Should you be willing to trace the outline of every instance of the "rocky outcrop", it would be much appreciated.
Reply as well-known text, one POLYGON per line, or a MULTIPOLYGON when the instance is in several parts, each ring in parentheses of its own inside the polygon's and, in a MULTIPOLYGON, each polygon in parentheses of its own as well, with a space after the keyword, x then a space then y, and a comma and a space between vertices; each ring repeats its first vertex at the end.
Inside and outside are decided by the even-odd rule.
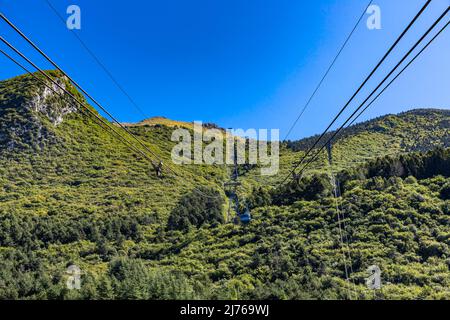
POLYGON ((59 143, 55 130, 58 126, 62 124, 65 118, 72 113, 76 112, 77 108, 76 104, 71 101, 61 88, 67 89, 68 83, 65 78, 56 76, 55 79, 59 85, 49 83, 52 87, 52 89, 42 84, 30 77, 19 77, 0 82, 0 126, 0 149, 5 149, 9 151, 20 149, 31 148, 37 150, 41 150, 47 145, 51 143, 59 143))
MULTIPOLYGON (((53 125, 57 126, 63 122, 65 116, 71 113, 76 111, 75 103, 67 103, 68 99, 63 99, 61 98, 64 91, 57 86, 56 84, 52 84, 52 90, 49 88, 44 86, 42 91, 36 93, 33 97, 29 103, 23 107, 28 108, 46 117, 51 121, 53 125), (57 95, 55 91, 58 93, 57 95)), ((58 78, 58 83, 61 87, 65 89, 65 82, 58 78)))

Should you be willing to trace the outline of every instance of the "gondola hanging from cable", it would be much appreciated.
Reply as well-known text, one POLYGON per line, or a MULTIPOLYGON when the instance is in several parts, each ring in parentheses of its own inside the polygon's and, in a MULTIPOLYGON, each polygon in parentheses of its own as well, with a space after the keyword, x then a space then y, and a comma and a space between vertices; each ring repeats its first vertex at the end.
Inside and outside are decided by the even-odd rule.
POLYGON ((239 219, 241 223, 246 224, 250 223, 252 219, 251 217, 251 213, 248 207, 247 207, 245 212, 244 213, 239 215, 239 219))

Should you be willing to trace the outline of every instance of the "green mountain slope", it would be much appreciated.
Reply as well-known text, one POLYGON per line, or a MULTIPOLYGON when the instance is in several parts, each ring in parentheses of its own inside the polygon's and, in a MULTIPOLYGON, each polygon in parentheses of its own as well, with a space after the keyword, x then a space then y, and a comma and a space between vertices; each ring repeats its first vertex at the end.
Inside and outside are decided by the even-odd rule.
MULTIPOLYGON (((354 167, 379 157, 417 151, 427 151, 439 147, 450 148, 450 110, 428 109, 416 109, 396 115, 388 115, 355 125, 342 131, 333 142, 333 152, 334 172, 354 167)), ((287 141, 280 148, 280 174, 273 177, 260 177, 258 171, 251 172, 247 175, 259 183, 275 185, 280 181, 281 177, 286 177, 292 171, 292 164, 302 158, 307 150, 319 136, 319 135, 296 141, 287 141)), ((327 153, 323 152, 309 168, 309 172, 328 172, 327 153)), ((326 142, 334 132, 330 132, 324 136, 319 146, 326 142)))
MULTIPOLYGON (((271 187, 286 175, 294 162, 302 156, 311 139, 285 143, 281 148, 281 171, 276 177, 259 177, 257 168, 242 171, 241 197, 247 197, 254 219, 248 226, 225 223, 228 204, 222 185, 229 178, 229 170, 223 166, 176 166, 171 163, 170 152, 174 144, 170 139, 174 123, 167 119, 127 126, 174 171, 166 171, 163 179, 157 178, 149 162, 134 154, 94 122, 76 109, 74 104, 49 90, 26 75, 0 82, 0 298, 78 299, 101 298, 144 299, 221 299, 260 298, 295 299, 450 298, 450 226, 450 172, 449 132, 450 114, 448 110, 423 109, 379 118, 350 128, 334 143, 335 164, 333 168, 341 181, 342 193, 336 203, 327 174, 324 155, 314 164, 300 186, 290 184, 276 191, 271 187), (383 290, 372 292, 365 285, 366 269, 376 263, 383 272, 383 290), (77 264, 83 271, 81 290, 68 290, 66 267, 77 264), (339 241, 341 228, 345 242, 339 241)), ((55 71, 51 75, 82 100, 81 95, 55 71)))

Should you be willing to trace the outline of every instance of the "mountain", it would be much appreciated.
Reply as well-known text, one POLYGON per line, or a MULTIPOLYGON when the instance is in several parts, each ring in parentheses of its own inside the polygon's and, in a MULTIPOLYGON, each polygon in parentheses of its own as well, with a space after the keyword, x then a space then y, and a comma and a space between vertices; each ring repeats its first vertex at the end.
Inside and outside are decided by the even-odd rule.
MULTIPOLYGON (((172 164, 170 154, 174 144, 170 139, 174 126, 190 128, 190 123, 174 121, 159 117, 126 126, 172 170, 164 170, 164 178, 158 178, 149 162, 130 150, 69 100, 51 91, 28 75, 0 81, 0 298, 17 299, 274 299, 450 299, 450 153, 449 149, 450 115, 448 110, 422 109, 381 117, 348 128, 333 144, 334 164, 332 170, 340 182, 338 197, 334 197, 325 155, 321 155, 298 185, 294 183, 275 188, 305 151, 314 138, 282 143, 280 150, 280 173, 271 177, 260 177, 258 167, 240 166, 242 187, 238 190, 242 205, 251 208, 253 220, 246 226, 227 222, 228 203, 223 183, 230 179, 230 170, 224 166, 189 165, 179 166, 172 164), (377 292, 366 287, 367 268, 373 265, 381 267, 383 288, 377 292), (66 287, 67 267, 76 264, 82 271, 82 290, 70 290, 66 287)), ((47 73, 85 103, 85 107, 96 112, 60 73, 54 71, 47 73)))

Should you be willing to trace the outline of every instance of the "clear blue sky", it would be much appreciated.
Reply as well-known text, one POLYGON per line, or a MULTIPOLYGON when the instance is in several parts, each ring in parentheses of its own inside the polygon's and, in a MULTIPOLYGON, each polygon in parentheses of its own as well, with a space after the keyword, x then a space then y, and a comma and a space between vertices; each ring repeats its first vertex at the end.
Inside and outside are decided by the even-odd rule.
MULTIPOLYGON (((79 4, 82 14, 82 29, 76 32, 102 61, 148 116, 165 116, 176 120, 214 122, 224 127, 246 128, 279 128, 283 137, 368 2, 364 0, 158 0, 139 1, 81 0, 50 0, 63 16, 69 4, 79 4)), ((382 30, 369 31, 363 21, 314 101, 290 137, 297 138, 321 132, 425 2, 424 0, 374 0, 382 9, 382 30)), ((123 122, 138 121, 143 118, 80 45, 76 39, 43 0, 0 0, 0 9, 71 75, 123 122)), ((450 108, 450 30, 447 30, 432 46, 365 115, 365 119, 384 114, 425 107, 450 108)), ((449 4, 450 0, 436 0, 387 64, 370 83, 371 89, 394 62, 449 4)), ((45 68, 51 68, 42 58, 32 52, 22 40, 1 23, 1 34, 45 68)), ((20 74, 20 70, 0 56, 0 80, 20 74)))

